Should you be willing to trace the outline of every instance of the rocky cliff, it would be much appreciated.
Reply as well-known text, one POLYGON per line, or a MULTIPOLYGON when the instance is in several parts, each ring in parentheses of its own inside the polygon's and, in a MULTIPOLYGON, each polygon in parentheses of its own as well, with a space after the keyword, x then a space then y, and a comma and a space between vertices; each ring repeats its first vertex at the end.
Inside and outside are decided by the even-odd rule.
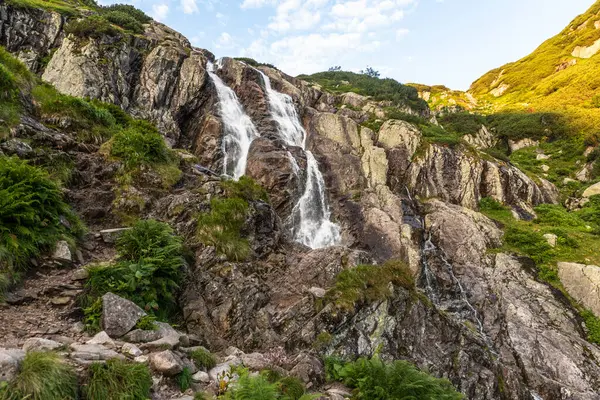
MULTIPOLYGON (((195 163, 210 171, 222 172, 222 127, 215 88, 207 72, 207 63, 215 60, 209 51, 192 47, 185 37, 157 22, 146 23, 143 35, 125 32, 85 37, 66 32, 67 18, 55 12, 0 4, 0 43, 62 93, 116 104, 132 116, 154 122, 170 147, 179 149, 181 178, 162 190, 150 170, 123 191, 118 179, 119 163, 104 156, 98 144, 84 144, 56 122, 33 115, 23 117, 0 146, 2 153, 39 161, 38 147, 51 154, 66 154, 74 160, 76 176, 67 187, 67 197, 92 232, 124 225, 123 212, 167 222, 185 239, 194 256, 180 298, 186 332, 215 352, 231 346, 266 354, 277 348, 285 355, 276 364, 317 387, 323 382, 318 357, 328 353, 351 358, 379 354, 385 359, 407 359, 437 376, 448 378, 468 399, 599 399, 600 385, 600 347, 587 341, 587 332, 578 311, 564 294, 538 278, 532 260, 510 253, 489 251, 502 246, 502 227, 478 211, 481 199, 490 198, 511 208, 520 219, 533 219, 536 205, 559 203, 559 194, 553 184, 482 152, 486 142, 466 139, 455 147, 430 139, 419 125, 398 119, 387 119, 385 109, 391 105, 352 93, 336 95, 270 67, 258 67, 270 79, 274 89, 291 97, 307 133, 307 146, 314 154, 323 173, 333 220, 343 228, 341 245, 314 250, 291 241, 285 223, 302 192, 306 163, 303 152, 282 142, 269 107, 264 79, 254 67, 226 57, 214 71, 233 89, 261 136, 251 144, 246 173, 268 191, 270 203, 254 202, 243 230, 252 247, 252 256, 245 262, 232 260, 194 239, 196 215, 208 212, 211 198, 222 194, 216 176, 199 173, 195 163), (372 301, 360 301, 350 309, 339 309, 324 300, 341 272, 363 264, 380 264, 397 259, 406 263, 417 287, 392 286, 390 296, 372 301), (367 127, 365 121, 377 118, 380 124, 367 127), (330 339, 315 347, 325 331, 330 339)), ((88 237, 82 244, 80 264, 108 260, 114 252, 110 244, 88 237)), ((20 344, 20 333, 6 332, 6 343, 20 344)), ((396 105, 406 113, 407 105, 396 105)))

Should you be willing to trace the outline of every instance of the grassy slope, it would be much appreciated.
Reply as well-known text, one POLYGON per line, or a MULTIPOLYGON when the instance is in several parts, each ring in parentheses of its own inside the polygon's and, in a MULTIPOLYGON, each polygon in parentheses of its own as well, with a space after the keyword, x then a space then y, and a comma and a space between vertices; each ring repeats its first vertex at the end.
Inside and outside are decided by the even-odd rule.
POLYGON ((597 97, 600 93, 600 75, 598 71, 600 67, 600 52, 589 59, 576 58, 571 55, 576 46, 588 47, 600 38, 600 29, 595 28, 595 22, 600 21, 600 1, 597 1, 586 13, 579 16, 560 33, 542 44, 534 52, 520 60, 506 65, 489 72, 473 83, 469 91, 480 100, 490 102, 496 110, 526 110, 559 112, 567 116, 574 131, 595 136, 600 128, 600 110, 597 97), (507 85, 508 89, 498 98, 491 94, 492 90, 503 86, 507 85), (575 60, 576 64, 563 69, 565 63, 573 62, 575 60))
POLYGON ((415 83, 407 83, 407 85, 415 88, 419 93, 420 97, 424 97, 425 93, 429 93, 429 97, 426 100, 429 106, 433 110, 441 110, 448 107, 458 106, 466 110, 473 110, 478 106, 467 93, 459 90, 454 90, 442 85, 437 85, 431 86, 415 83))

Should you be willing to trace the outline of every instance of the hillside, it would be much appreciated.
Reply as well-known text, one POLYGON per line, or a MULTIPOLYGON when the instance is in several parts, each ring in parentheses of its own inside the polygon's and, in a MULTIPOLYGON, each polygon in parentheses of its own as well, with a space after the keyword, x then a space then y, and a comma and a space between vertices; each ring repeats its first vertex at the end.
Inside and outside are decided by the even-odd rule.
POLYGON ((209 50, 195 47, 184 36, 129 5, 100 6, 92 2, 12 0, 0 4, 0 400, 177 400, 236 399, 287 400, 429 399, 444 400, 597 400, 600 389, 600 302, 595 294, 600 286, 600 185, 599 150, 584 143, 560 113, 516 110, 478 115, 459 109, 473 102, 468 94, 337 70, 296 78, 272 66, 250 59, 216 58, 209 50))
POLYGON ((515 62, 510 63, 489 72, 473 83, 468 91, 481 101, 491 103, 496 111, 512 110, 521 111, 545 111, 563 114, 567 117, 573 132, 585 135, 590 143, 597 142, 600 129, 600 60, 600 2, 596 2, 589 10, 572 21, 562 32, 546 41, 531 54, 515 62))

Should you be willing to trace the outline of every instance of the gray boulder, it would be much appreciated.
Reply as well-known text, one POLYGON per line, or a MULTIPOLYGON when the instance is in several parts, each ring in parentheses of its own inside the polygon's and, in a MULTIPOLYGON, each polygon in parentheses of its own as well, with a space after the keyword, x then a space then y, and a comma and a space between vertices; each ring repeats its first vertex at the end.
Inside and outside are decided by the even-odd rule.
POLYGON ((64 345, 59 342, 42 338, 31 338, 27 339, 23 345, 23 349, 25 352, 34 351, 51 351, 59 348, 64 345))
POLYGON ((103 329, 110 337, 117 338, 122 336, 129 332, 134 327, 141 317, 147 315, 139 306, 128 300, 109 292, 102 297, 103 305, 103 309, 101 323, 103 329))
POLYGON ((0 349, 0 382, 10 381, 15 377, 18 372, 19 367, 21 363, 25 356, 25 351, 17 349, 0 349))
POLYGON ((166 350, 161 352, 151 354, 149 357, 149 362, 152 369, 161 374, 165 376, 174 376, 182 372, 183 368, 183 362, 176 354, 169 350, 166 350))

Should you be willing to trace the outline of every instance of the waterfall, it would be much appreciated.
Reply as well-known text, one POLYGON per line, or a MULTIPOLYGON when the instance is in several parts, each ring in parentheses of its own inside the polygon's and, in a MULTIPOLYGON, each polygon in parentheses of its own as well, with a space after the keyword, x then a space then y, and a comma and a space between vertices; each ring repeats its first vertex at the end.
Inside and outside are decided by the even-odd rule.
POLYGON ((258 132, 249 116, 245 113, 234 91, 226 85, 223 82, 213 71, 213 65, 208 62, 207 67, 208 73, 215 85, 219 102, 219 109, 223 125, 224 134, 222 140, 222 151, 224 156, 223 165, 223 173, 237 180, 245 174, 248 154, 251 143, 258 136, 258 132))
MULTIPOLYGON (((287 146, 296 146, 301 148, 305 151, 307 164, 305 185, 303 194, 293 208, 290 218, 294 239, 314 249, 336 245, 340 240, 340 227, 330 221, 331 215, 327 201, 324 180, 318 166, 318 162, 310 151, 306 150, 306 133, 302 125, 291 97, 272 89, 270 79, 261 71, 255 70, 262 76, 265 86, 272 116, 278 126, 278 134, 287 146)), ((297 167, 297 162, 291 163, 297 167)))

